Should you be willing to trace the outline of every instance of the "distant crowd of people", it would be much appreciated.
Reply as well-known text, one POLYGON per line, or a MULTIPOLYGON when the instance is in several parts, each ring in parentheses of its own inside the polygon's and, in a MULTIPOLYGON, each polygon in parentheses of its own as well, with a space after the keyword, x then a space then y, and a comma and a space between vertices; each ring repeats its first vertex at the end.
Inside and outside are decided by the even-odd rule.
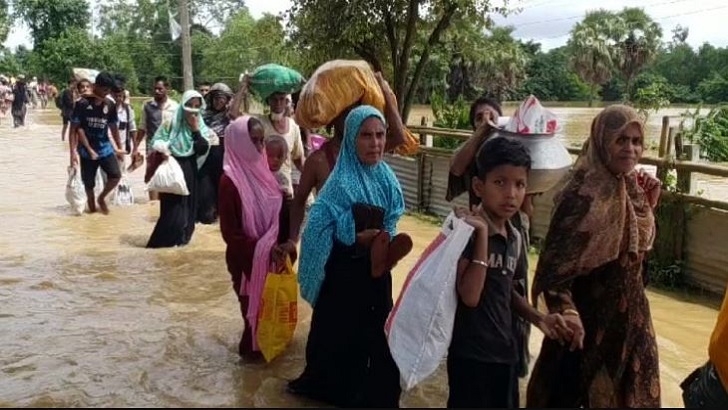
POLYGON ((26 80, 25 75, 20 74, 16 77, 10 77, 0 74, 0 115, 5 116, 9 107, 13 120, 13 126, 17 128, 25 125, 25 119, 28 107, 46 109, 48 104, 49 99, 54 101, 58 94, 58 90, 55 85, 45 80, 39 81, 37 77, 33 77, 30 81, 26 80))

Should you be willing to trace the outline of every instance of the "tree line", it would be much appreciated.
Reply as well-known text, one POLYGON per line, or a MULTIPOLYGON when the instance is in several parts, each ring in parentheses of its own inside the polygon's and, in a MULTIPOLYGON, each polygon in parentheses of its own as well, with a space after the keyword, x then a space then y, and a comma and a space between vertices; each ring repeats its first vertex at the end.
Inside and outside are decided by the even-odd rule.
MULTIPOLYGON (((594 10, 573 26, 567 45, 546 51, 537 42, 514 39, 514 28, 494 25, 492 15, 514 13, 512 4, 496 7, 491 0, 376 0, 353 2, 346 0, 294 0, 291 9, 277 16, 269 14, 253 19, 243 0, 192 0, 190 5, 194 76, 196 81, 224 81, 235 88, 241 74, 269 61, 291 66, 308 77, 319 64, 335 58, 365 59, 388 78, 398 98, 402 114, 406 118, 413 104, 452 103, 459 99, 469 100, 486 93, 502 100, 518 100, 531 93, 546 101, 627 101, 644 108, 656 108, 672 103, 717 103, 728 101, 728 49, 705 44, 695 49, 687 43, 689 28, 673 27, 671 38, 665 39, 662 27, 640 8, 626 8, 620 11, 594 10)), ((170 0, 106 0, 94 3, 94 11, 85 0, 0 0, 0 43, 5 41, 11 24, 23 22, 30 28, 33 48, 0 49, 0 73, 34 75, 63 85, 69 78, 71 66, 107 69, 124 74, 131 92, 148 94, 153 77, 166 74, 176 88, 181 88, 181 44, 171 39, 169 18, 177 14, 170 0)))

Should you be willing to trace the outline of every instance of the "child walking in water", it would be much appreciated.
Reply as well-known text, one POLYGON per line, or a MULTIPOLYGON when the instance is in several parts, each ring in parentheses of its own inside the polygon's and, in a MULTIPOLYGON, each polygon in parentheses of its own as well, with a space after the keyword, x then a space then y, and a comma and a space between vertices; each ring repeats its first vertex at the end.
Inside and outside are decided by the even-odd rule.
POLYGON ((547 337, 554 338, 567 328, 563 318, 557 314, 544 315, 534 309, 515 289, 514 283, 524 271, 519 265, 523 263, 520 257, 522 237, 509 221, 520 209, 525 196, 527 180, 531 159, 521 143, 504 138, 495 138, 485 143, 476 158, 477 175, 473 180, 473 189, 482 202, 475 212, 457 208, 456 215, 474 227, 475 231, 458 264, 457 292, 458 304, 452 339, 447 360, 449 391, 448 408, 517 408, 519 403, 513 403, 512 387, 513 375, 518 358, 518 347, 512 324, 512 310, 541 329, 547 337))

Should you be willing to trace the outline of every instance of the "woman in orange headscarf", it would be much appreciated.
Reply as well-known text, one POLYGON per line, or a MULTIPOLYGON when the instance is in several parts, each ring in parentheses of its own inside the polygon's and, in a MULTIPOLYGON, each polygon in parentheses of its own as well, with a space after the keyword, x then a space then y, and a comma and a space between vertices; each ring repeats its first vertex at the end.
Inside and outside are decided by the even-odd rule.
POLYGON ((637 113, 630 106, 614 105, 603 110, 593 121, 590 136, 563 191, 557 196, 552 220, 538 264, 533 286, 533 300, 564 316, 572 336, 567 340, 544 340, 528 386, 527 407, 660 407, 660 390, 657 346, 645 289, 643 262, 646 252, 651 249, 655 234, 655 221, 653 211, 660 194, 660 181, 635 168, 644 151, 644 127, 637 113))

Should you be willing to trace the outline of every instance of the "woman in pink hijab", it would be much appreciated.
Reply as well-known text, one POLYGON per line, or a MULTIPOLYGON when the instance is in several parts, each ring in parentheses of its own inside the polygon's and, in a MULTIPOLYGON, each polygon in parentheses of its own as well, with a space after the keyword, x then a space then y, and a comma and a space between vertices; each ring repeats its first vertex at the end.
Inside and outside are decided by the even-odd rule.
POLYGON ((239 300, 245 326, 239 346, 239 355, 251 359, 261 357, 255 338, 262 291, 266 276, 273 265, 282 263, 288 255, 294 262, 296 257, 296 247, 289 239, 289 212, 278 183, 269 169, 265 152, 263 127, 259 121, 249 116, 242 116, 230 124, 225 131, 223 169, 219 187, 219 212, 221 232, 226 245, 226 263, 233 282, 233 287, 239 300))

